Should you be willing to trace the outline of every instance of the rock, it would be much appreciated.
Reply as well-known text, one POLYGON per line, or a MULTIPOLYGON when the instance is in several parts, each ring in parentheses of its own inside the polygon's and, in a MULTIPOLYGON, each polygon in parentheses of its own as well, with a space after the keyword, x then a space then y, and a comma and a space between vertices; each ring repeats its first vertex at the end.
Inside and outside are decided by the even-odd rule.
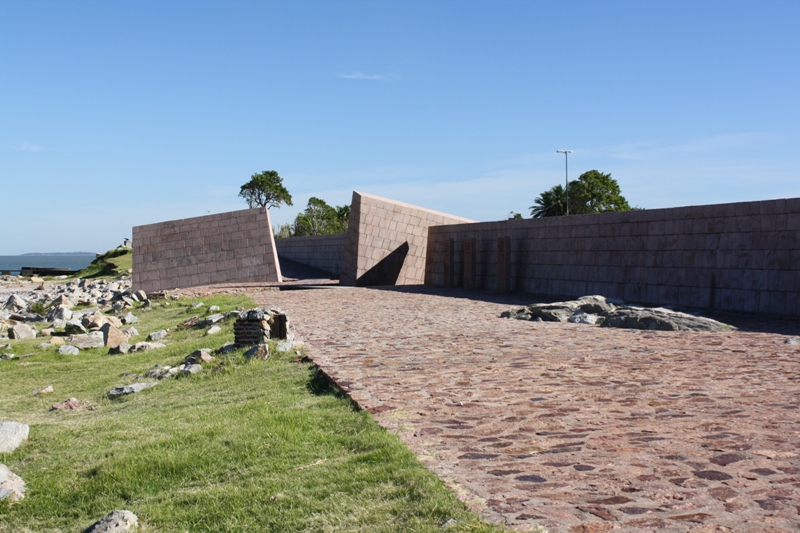
POLYGON ((229 342, 224 344, 219 348, 215 351, 216 354, 223 355, 231 352, 237 349, 235 343, 231 342, 229 342))
POLYGON ((302 348, 303 343, 298 341, 279 341, 276 346, 277 351, 284 352, 288 352, 302 348))
POLYGON ((134 394, 151 387, 155 386, 158 383, 152 382, 148 382, 144 383, 138 383, 117 387, 116 387, 107 393, 107 396, 112 399, 117 398, 124 395, 134 394))
POLYGON ((0 453, 10 453, 17 449, 28 437, 30 429, 28 425, 19 422, 9 421, 0 422, 0 453))
POLYGON ((64 355, 78 355, 80 351, 77 347, 70 345, 65 345, 67 344, 60 346, 58 350, 58 353, 64 355))
POLYGON ((205 335, 212 335, 220 333, 222 330, 220 326, 215 326, 210 327, 207 331, 205 335))
POLYGON ((149 378, 158 379, 170 378, 174 374, 170 372, 173 367, 165 366, 159 365, 161 364, 157 364, 144 375, 149 378))
POLYGON ((193 302, 190 306, 191 309, 196 309, 204 306, 205 304, 202 302, 193 302))
POLYGON ((796 345, 800 345, 800 337, 790 337, 785 340, 785 344, 796 345))
POLYGON ((148 335, 147 340, 150 341, 156 341, 161 340, 167 337, 168 333, 166 330, 162 330, 154 332, 153 332, 148 335))
POLYGON ((55 329, 50 327, 46 328, 41 329, 39 334, 42 336, 51 336, 55 333, 55 329))
POLYGON ((138 331, 135 327, 131 326, 130 327, 123 329, 122 332, 128 337, 135 337, 139 335, 138 331))
POLYGON ((30 326, 26 324, 17 324, 8 328, 8 334, 9 338, 14 339, 22 339, 35 338, 37 334, 36 330, 30 326))
POLYGON ((214 358, 211 354, 211 350, 207 348, 202 348, 204 349, 197 350, 189 355, 184 359, 183 363, 188 365, 195 364, 208 363, 214 360, 214 358))
POLYGON ((122 319, 123 324, 129 325, 137 322, 138 318, 130 312, 129 312, 123 316, 122 319))
POLYGON ((136 515, 130 511, 126 510, 116 510, 96 522, 86 529, 83 533, 128 533, 136 530, 138 523, 138 519, 136 515))
POLYGON ((591 295, 589 296, 583 296, 576 301, 580 310, 588 314, 593 314, 601 316, 606 316, 616 308, 615 304, 620 305, 624 303, 619 300, 609 300, 602 296, 598 295, 591 295))
POLYGON ((217 313, 219 314, 214 314, 210 315, 204 320, 203 325, 206 326, 211 326, 221 321, 225 318, 225 315, 221 314, 217 313))
POLYGON ((12 359, 16 357, 14 353, 0 353, 0 360, 8 360, 12 359))
POLYGON ((51 411, 71 410, 75 410, 79 409, 83 406, 80 401, 73 397, 68 399, 61 403, 51 405, 51 411))
POLYGON ((100 328, 100 332, 102 333, 104 345, 110 348, 114 348, 126 342, 129 338, 125 334, 110 323, 106 323, 100 328))
POLYGON ((62 320, 66 321, 72 319, 73 313, 70 308, 63 306, 57 306, 52 308, 46 317, 48 321, 52 322, 56 320, 62 320))
POLYGON ((33 391, 32 395, 36 395, 53 393, 54 389, 52 385, 49 385, 41 389, 37 389, 33 391))
POLYGON ((0 501, 18 502, 24 498, 25 490, 25 482, 18 476, 9 470, 7 466, 3 464, 0 464, 0 501))
POLYGON ((126 354, 130 352, 132 348, 130 344, 125 343, 121 343, 115 347, 110 348, 109 353, 110 355, 121 354, 126 354))
POLYGON ((73 307, 73 303, 64 295, 62 294, 49 303, 50 307, 63 307, 67 309, 71 309, 73 307))
MULTIPOLYGON (((44 278, 37 276, 31 276, 30 281, 32 282, 39 283, 43 283, 45 282, 44 278)), ((41 285, 36 289, 39 290, 43 290, 45 286, 41 285)))
POLYGON ((51 348, 53 345, 49 343, 40 343, 38 346, 39 349, 45 350, 51 348))
POLYGON ((220 307, 216 305, 213 305, 208 308, 208 311, 213 313, 219 311, 220 309, 220 307))
POLYGON ((139 290, 134 293, 135 297, 136 295, 140 301, 144 301, 148 300, 148 298, 146 292, 142 290, 139 290))
POLYGON ((182 372, 184 375, 195 374, 196 374, 202 371, 202 366, 199 364, 192 364, 190 365, 186 365, 182 372))
POLYGON ((65 344, 65 341, 63 337, 55 336, 51 336, 49 342, 52 345, 56 345, 60 346, 65 344))
POLYGON ((198 316, 194 316, 177 325, 176 328, 178 330, 183 330, 191 328, 196 326, 200 322, 198 316))
POLYGON ((596 314, 587 313, 581 310, 576 312, 568 320, 568 322, 582 324, 587 324, 592 325, 596 324, 600 317, 596 314))
POLYGON ((104 315, 102 312, 98 312, 83 317, 82 322, 84 326, 90 329, 99 329, 104 325, 109 323, 113 325, 117 328, 121 328, 123 324, 119 319, 113 316, 104 315))
POLYGON ((72 319, 68 320, 64 326, 64 329, 67 334, 83 334, 88 333, 86 329, 78 318, 75 318, 75 312, 72 319))
POLYGON ((249 349, 245 354, 245 358, 252 359, 254 358, 264 360, 268 359, 270 355, 269 346, 268 344, 258 344, 249 349))
POLYGON ((20 311, 27 310, 30 304, 25 300, 21 297, 13 293, 7 300, 4 305, 4 308, 14 311, 20 311))
POLYGON ((154 342, 138 342, 131 347, 130 352, 138 352, 147 351, 151 350, 165 347, 166 345, 162 343, 154 342))
POLYGON ((101 331, 92 331, 91 333, 72 335, 68 337, 69 344, 81 349, 101 348, 105 346, 104 335, 101 331))
POLYGON ((607 316, 601 327, 611 327, 650 330, 675 331, 728 331, 736 328, 711 319, 692 315, 663 308, 646 308, 630 306, 618 308, 607 316))

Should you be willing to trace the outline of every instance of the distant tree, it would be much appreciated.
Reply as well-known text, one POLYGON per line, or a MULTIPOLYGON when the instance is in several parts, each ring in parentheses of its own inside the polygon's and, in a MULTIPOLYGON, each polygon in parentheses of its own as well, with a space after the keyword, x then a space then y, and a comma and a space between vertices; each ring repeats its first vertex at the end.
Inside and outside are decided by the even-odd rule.
POLYGON ((296 217, 293 227, 293 236, 301 236, 331 234, 341 233, 346 231, 349 217, 350 206, 339 206, 335 207, 331 206, 322 199, 315 197, 309 199, 306 209, 296 217))
POLYGON ((281 206, 279 204, 293 205, 291 195, 283 184, 282 178, 278 175, 277 171, 269 170, 257 174, 253 174, 249 182, 241 186, 239 196, 244 198, 250 208, 259 207, 264 207, 268 208, 281 206))
POLYGON ((530 207, 532 217, 536 218, 556 216, 561 216, 566 214, 566 200, 565 189, 560 185, 556 185, 549 190, 543 192, 540 196, 535 199, 535 205, 530 207))
POLYGON ((284 224, 280 224, 274 234, 275 238, 287 238, 293 236, 292 225, 288 223, 284 224))
POLYGON ((565 215, 567 211, 567 195, 569 200, 569 215, 632 210, 626 199, 622 196, 620 188, 616 180, 612 178, 610 173, 605 174, 596 170, 591 170, 580 175, 577 180, 570 182, 566 191, 561 185, 557 185, 535 199, 535 205, 531 207, 531 214, 534 218, 565 215))
POLYGON ((523 218, 521 214, 513 211, 510 211, 509 215, 508 220, 514 220, 521 219, 523 218))
POLYGON ((587 214, 607 212, 627 211, 631 209, 630 205, 622 195, 620 188, 616 180, 612 178, 610 173, 606 174, 595 170, 590 170, 580 175, 577 181, 570 183, 569 192, 570 214, 587 214))

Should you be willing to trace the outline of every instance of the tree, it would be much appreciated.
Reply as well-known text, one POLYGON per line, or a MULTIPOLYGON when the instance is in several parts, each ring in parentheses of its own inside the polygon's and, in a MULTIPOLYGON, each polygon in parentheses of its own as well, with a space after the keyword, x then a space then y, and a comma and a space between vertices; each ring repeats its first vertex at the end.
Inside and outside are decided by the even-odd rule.
POLYGON ((268 208, 281 206, 279 204, 293 205, 291 195, 284 186, 282 178, 278 175, 277 171, 269 170, 257 174, 253 174, 249 182, 241 186, 239 196, 244 198, 250 208, 259 207, 264 207, 268 208))
POLYGON ((521 219, 523 218, 521 214, 513 211, 510 211, 509 215, 508 220, 516 220, 521 219))
POLYGON ((532 217, 537 218, 555 216, 561 216, 566 214, 566 200, 565 189, 560 185, 556 185, 549 190, 543 192, 540 196, 535 199, 535 205, 530 207, 532 217))
POLYGON ((308 201, 306 209, 296 217, 294 224, 293 231, 293 236, 301 236, 331 234, 341 233, 346 231, 349 217, 350 206, 340 206, 334 207, 327 204, 324 200, 312 196, 308 201))
POLYGON ((557 185, 535 199, 535 205, 531 207, 531 214, 534 218, 566 215, 567 195, 569 200, 569 215, 622 211, 632 210, 626 199, 622 196, 620 188, 616 180, 612 178, 610 173, 605 174, 596 170, 591 170, 580 175, 578 179, 569 183, 567 191, 561 185, 557 185))

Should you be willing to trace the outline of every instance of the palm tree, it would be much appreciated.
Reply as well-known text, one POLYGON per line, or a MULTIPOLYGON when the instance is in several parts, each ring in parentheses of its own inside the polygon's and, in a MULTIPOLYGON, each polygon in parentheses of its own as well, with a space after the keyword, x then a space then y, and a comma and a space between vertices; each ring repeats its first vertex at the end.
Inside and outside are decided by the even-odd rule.
POLYGON ((532 217, 537 218, 555 216, 561 216, 566 214, 566 196, 564 186, 557 185, 547 191, 543 192, 540 196, 535 199, 535 205, 530 207, 532 217))

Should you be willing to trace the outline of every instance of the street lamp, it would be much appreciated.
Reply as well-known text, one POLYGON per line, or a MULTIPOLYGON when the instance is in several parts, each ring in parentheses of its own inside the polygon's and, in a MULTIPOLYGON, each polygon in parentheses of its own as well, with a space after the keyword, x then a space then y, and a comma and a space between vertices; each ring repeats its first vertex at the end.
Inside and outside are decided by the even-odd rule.
POLYGON ((566 207, 566 215, 569 215, 569 209, 568 186, 568 154, 574 152, 571 150, 557 150, 557 153, 563 153, 565 156, 565 185, 566 207))

